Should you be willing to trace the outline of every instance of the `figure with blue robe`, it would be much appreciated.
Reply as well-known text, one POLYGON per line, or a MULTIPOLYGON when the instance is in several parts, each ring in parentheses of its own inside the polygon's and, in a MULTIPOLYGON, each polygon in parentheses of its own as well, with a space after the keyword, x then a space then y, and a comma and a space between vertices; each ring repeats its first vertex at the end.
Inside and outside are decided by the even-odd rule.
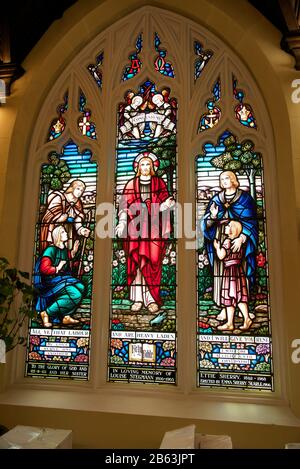
MULTIPOLYGON (((205 247, 213 273, 214 279, 213 298, 216 304, 221 307, 221 286, 223 274, 223 264, 216 255, 214 244, 215 239, 222 244, 225 238, 224 227, 226 223, 231 220, 236 220, 240 222, 242 226, 242 232, 232 243, 232 252, 239 252, 243 246, 245 269, 249 289, 254 284, 255 278, 256 261, 255 259, 258 240, 258 227, 255 201, 249 193, 240 189, 237 176, 231 171, 225 171, 220 174, 220 186, 222 190, 211 199, 208 205, 202 221, 202 229, 204 236, 205 247)), ((226 319, 226 315, 224 307, 221 312, 217 317, 218 320, 226 319)), ((254 318, 254 314, 250 313, 251 320, 254 318)))
POLYGON ((70 325, 79 324, 78 320, 72 317, 82 300, 85 288, 82 282, 72 275, 70 267, 70 260, 74 258, 78 249, 79 241, 75 241, 72 251, 67 249, 65 245, 68 240, 68 234, 63 226, 58 226, 52 230, 52 244, 47 247, 40 258, 36 261, 34 276, 34 285, 39 292, 36 309, 40 314, 44 327, 48 328, 52 326, 54 319, 59 319, 65 325, 70 325))

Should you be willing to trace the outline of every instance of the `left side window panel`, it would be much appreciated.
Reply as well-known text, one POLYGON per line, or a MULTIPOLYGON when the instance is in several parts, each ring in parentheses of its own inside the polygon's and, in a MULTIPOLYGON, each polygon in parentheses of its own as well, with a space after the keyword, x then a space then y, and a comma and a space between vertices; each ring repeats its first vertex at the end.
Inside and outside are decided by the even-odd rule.
POLYGON ((33 282, 37 292, 35 307, 37 312, 36 318, 31 321, 29 328, 25 375, 40 378, 60 378, 82 380, 88 380, 89 374, 93 272, 95 219, 97 179, 97 163, 93 161, 91 151, 86 150, 81 153, 77 145, 71 139, 62 149, 61 153, 51 152, 46 163, 41 166, 39 207, 35 232, 35 241, 33 271, 33 282))

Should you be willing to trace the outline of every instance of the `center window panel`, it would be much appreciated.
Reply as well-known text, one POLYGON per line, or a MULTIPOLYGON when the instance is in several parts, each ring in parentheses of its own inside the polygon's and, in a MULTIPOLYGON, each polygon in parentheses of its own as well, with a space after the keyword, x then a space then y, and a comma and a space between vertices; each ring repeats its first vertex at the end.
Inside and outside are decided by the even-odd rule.
POLYGON ((108 381, 121 381, 176 384, 176 241, 174 233, 177 178, 176 163, 176 144, 177 102, 167 87, 158 90, 153 82, 148 80, 141 85, 136 93, 128 91, 123 102, 119 104, 118 117, 115 180, 115 196, 114 200, 116 217, 112 257, 109 366, 108 381))

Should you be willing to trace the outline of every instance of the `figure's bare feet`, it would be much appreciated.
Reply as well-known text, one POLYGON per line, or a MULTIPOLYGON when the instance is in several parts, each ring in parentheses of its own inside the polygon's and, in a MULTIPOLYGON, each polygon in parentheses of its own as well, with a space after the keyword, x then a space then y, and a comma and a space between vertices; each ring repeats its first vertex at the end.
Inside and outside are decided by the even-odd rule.
POLYGON ((160 310, 159 309, 158 305, 154 302, 152 303, 150 303, 147 307, 148 311, 152 313, 155 313, 160 310))
POLYGON ((227 310, 223 309, 221 311, 216 317, 217 320, 222 321, 226 320, 227 316, 226 311, 227 310))
POLYGON ((226 323, 225 324, 218 326, 217 329, 223 331, 232 331, 234 330, 234 326, 232 324, 226 323))
POLYGON ((244 330, 244 331, 248 330, 251 326, 252 324, 252 320, 250 318, 250 317, 246 319, 245 320, 243 325, 239 327, 240 330, 244 330))
MULTIPOLYGON (((255 314, 251 312, 249 314, 250 319, 253 319, 251 320, 255 319, 255 314)), ((242 313, 239 311, 238 316, 239 317, 243 317, 242 313)))
POLYGON ((41 312, 40 314, 43 324, 44 327, 48 328, 52 327, 52 323, 50 322, 49 321, 49 317, 46 311, 41 312))
POLYGON ((78 324, 80 321, 75 319, 68 315, 64 317, 62 323, 66 325, 78 324))
POLYGON ((142 304, 144 303, 140 302, 134 302, 131 307, 131 311, 136 312, 140 311, 142 307, 142 304))

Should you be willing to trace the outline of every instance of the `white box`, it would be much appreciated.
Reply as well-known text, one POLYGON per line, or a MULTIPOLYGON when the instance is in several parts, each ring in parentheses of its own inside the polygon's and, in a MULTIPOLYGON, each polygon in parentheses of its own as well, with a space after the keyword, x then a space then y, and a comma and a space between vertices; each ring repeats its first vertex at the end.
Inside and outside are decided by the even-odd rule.
POLYGON ((285 449, 298 449, 299 451, 300 447, 300 443, 288 443, 286 444, 285 445, 285 449))
POLYGON ((72 430, 67 430, 26 426, 18 425, 11 430, 0 437, 0 449, 72 449, 72 430))
POLYGON ((200 434, 196 433, 196 444, 195 448, 202 449, 232 449, 232 441, 230 436, 226 435, 216 435, 200 434))
POLYGON ((232 449, 232 441, 229 435, 211 435, 195 433, 196 427, 195 425, 188 426, 173 430, 165 433, 160 446, 160 449, 232 449))
POLYGON ((165 433, 162 441, 159 449, 195 449, 195 429, 196 429, 195 425, 191 425, 186 427, 181 428, 171 431, 165 433))

